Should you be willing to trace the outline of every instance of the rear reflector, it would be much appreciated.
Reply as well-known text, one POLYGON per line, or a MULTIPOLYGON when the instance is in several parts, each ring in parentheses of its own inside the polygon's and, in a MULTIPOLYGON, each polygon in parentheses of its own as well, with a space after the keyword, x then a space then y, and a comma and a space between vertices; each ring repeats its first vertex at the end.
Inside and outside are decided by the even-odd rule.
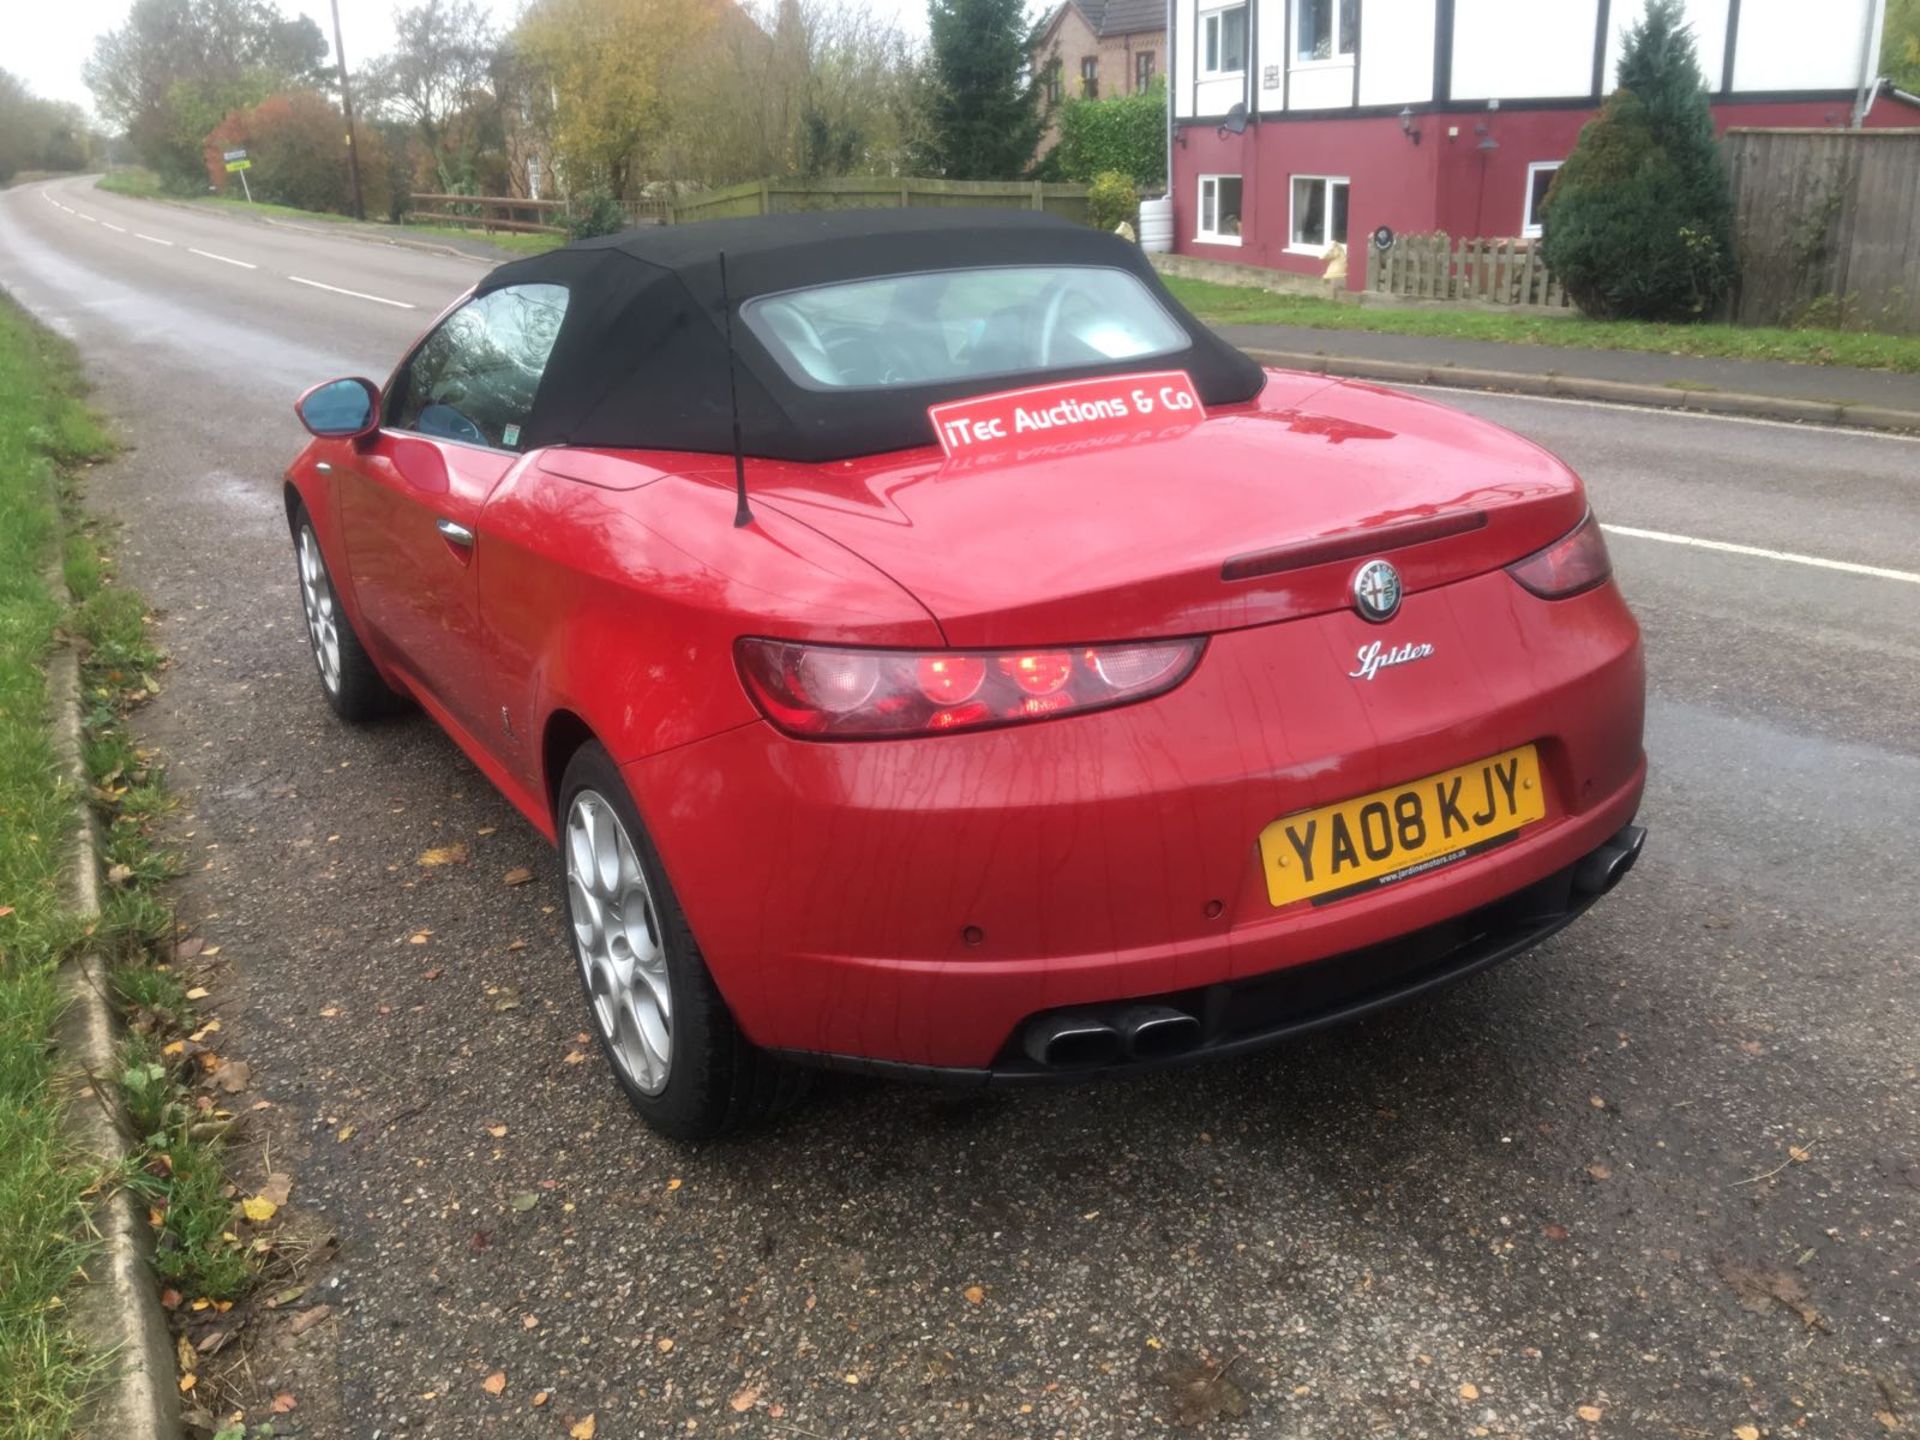
POLYGON ((1222 579, 1229 581, 1243 580, 1400 549, 1481 529, 1488 523, 1485 511, 1459 510, 1316 538, 1230 559, 1223 564, 1222 579))
POLYGON ((773 723, 787 734, 810 739, 843 739, 929 735, 1032 721, 1114 707, 1165 693, 1187 678, 1205 645, 1200 638, 1012 651, 892 651, 825 646, 747 637, 736 642, 737 662, 750 696, 773 723))
POLYGON ((1589 510, 1579 525, 1558 541, 1507 568, 1509 575, 1528 591, 1544 599, 1567 598, 1598 586, 1608 579, 1611 572, 1610 560, 1601 527, 1589 510))

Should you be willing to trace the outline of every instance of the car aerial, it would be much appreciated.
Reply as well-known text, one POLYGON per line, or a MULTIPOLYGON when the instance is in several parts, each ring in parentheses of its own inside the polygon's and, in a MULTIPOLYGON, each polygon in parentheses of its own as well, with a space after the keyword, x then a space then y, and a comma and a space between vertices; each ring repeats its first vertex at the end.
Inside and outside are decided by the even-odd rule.
POLYGON ((906 209, 776 216, 629 231, 500 266, 441 316, 382 386, 355 377, 315 386, 295 407, 314 437, 287 472, 286 500, 311 646, 327 700, 349 721, 417 701, 560 853, 568 926, 594 1029, 619 1082, 650 1124, 677 1137, 708 1137, 785 1104, 812 1066, 996 1085, 1121 1072, 1238 1053, 1435 989, 1532 947, 1614 887, 1640 854, 1644 685, 1640 640, 1579 478, 1549 453, 1487 422, 1364 383, 1262 369, 1184 311, 1135 245, 1040 213, 906 209))

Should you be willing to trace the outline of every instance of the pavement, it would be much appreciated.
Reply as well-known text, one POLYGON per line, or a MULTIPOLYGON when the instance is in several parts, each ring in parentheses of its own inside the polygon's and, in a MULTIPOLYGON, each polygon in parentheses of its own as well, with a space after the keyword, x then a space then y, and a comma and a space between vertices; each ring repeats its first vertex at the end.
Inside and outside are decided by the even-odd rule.
POLYGON ((1881 434, 1463 392, 1423 392, 1512 428, 1561 454, 1585 475, 1649 645, 1649 851, 1623 889, 1534 953, 1434 999, 1252 1059, 1089 1089, 999 1096, 832 1078, 770 1131, 691 1150, 656 1139, 632 1117, 582 1030, 552 854, 426 719, 347 729, 322 704, 300 626, 278 476, 303 439, 288 404, 302 386, 337 373, 381 374, 479 265, 120 199, 64 180, 0 193, 0 283, 76 341, 130 454, 90 477, 89 502, 122 522, 123 574, 153 598, 172 667, 142 726, 180 790, 181 916, 221 954, 206 974, 225 1052, 252 1064, 254 1141, 295 1177, 290 1215, 337 1251, 257 1333, 227 1389, 257 1418, 283 1393, 274 1433, 362 1437, 565 1436, 593 1415, 597 1436, 1317 1437, 1883 1435, 1920 1426, 1920 964, 1911 858, 1920 842, 1920 441, 1881 434), (427 870, 418 855, 458 838, 469 862, 427 870))
POLYGON ((1868 406, 1920 414, 1920 374, 1763 361, 1493 342, 1277 325, 1234 325, 1218 327, 1220 333, 1241 348, 1422 366, 1592 380, 1608 384, 1666 388, 1677 392, 1741 394, 1846 406, 1868 406))

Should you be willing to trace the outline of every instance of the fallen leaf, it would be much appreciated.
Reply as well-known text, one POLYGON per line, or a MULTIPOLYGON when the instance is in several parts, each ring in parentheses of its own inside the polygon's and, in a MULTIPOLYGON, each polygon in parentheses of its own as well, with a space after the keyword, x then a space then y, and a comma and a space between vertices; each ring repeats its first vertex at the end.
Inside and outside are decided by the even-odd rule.
POLYGON ((1600 1406, 1592 1405, 1582 1405, 1577 1408, 1576 1413, 1579 1418, 1589 1423, 1598 1423, 1603 1417, 1604 1411, 1600 1406))
POLYGON ((1760 1433, 1757 1427, 1750 1424, 1743 1424, 1733 1428, 1732 1433, 1736 1440, 1760 1440, 1760 1433))
MULTIPOLYGON (((108 868, 106 879, 110 885, 124 885, 131 881, 133 873, 129 867, 123 863, 117 863, 108 868)), ((183 1389, 190 1387, 183 1384, 183 1389)))
POLYGON ((963 1293, 964 1297, 970 1304, 979 1305, 984 1302, 985 1294, 983 1287, 977 1284, 966 1287, 963 1293))
POLYGON ((526 867, 514 867, 505 873, 503 877, 503 883, 508 886, 517 886, 526 884, 534 879, 534 872, 526 867))
POLYGON ((468 851, 465 842, 456 842, 451 844, 427 849, 418 858, 418 864, 424 867, 437 867, 466 862, 468 851))
POLYGON ((413 933, 409 937, 409 943, 415 945, 423 945, 427 943, 432 932, 424 930, 413 933))
POLYGON ((1810 1304, 1804 1281, 1794 1272, 1766 1262, 1750 1264, 1723 1255, 1714 1262, 1717 1274, 1734 1293, 1744 1307, 1757 1313, 1766 1313, 1776 1305, 1795 1313, 1808 1328, 1829 1329, 1818 1311, 1810 1304))
POLYGON ((275 1414, 287 1414, 296 1408, 297 1402, 295 1397, 291 1392, 283 1391, 275 1394, 270 1404, 270 1411, 275 1414))
POLYGON ((860 1378, 857 1372, 847 1372, 843 1378, 846 1384, 851 1385, 858 1385, 860 1378))
POLYGON ((1477 1386, 1469 1382, 1461 1384, 1458 1388, 1458 1393, 1461 1399, 1468 1401, 1479 1400, 1480 1392, 1477 1386))
POLYGON ((338 1006, 329 1006, 322 1009, 317 1013, 323 1018, 334 1018, 340 1015, 341 1012, 338 1006))
POLYGON ((255 1223, 264 1223, 271 1220, 277 1212, 278 1207, 272 1200, 256 1195, 242 1201, 242 1211, 247 1219, 255 1223))
POLYGON ((571 1065, 583 1063, 587 1058, 586 1054, 577 1050, 567 1052, 563 1059, 563 1063, 571 1065))
POLYGON ((737 1413, 743 1413, 753 1407, 757 1402, 761 1393, 759 1387, 748 1387, 742 1389, 732 1396, 729 1402, 730 1408, 737 1413))
POLYGON ((546 1390, 541 1390, 534 1395, 531 1400, 531 1404, 535 1407, 541 1407, 547 1404, 551 1396, 551 1392, 546 1390))
POLYGON ((476 828, 475 835, 482 837, 491 836, 497 832, 497 827, 489 825, 476 828))
POLYGON ((522 1192, 514 1196, 510 1202, 511 1208, 517 1212, 529 1211, 537 1205, 538 1199, 536 1194, 529 1192, 522 1192))
POLYGON ((196 1001, 206 998, 210 992, 205 986, 194 986, 185 991, 185 998, 191 1001, 196 1001))
POLYGON ((1589 1104, 1592 1108, 1599 1109, 1606 1109, 1607 1103, 1604 1098, 1596 1094, 1590 1096, 1589 1100, 1589 1104))
POLYGON ((482 1382, 482 1387, 485 1392, 491 1395, 497 1396, 503 1393, 507 1383, 507 1379, 504 1371, 495 1371, 482 1382))
POLYGON ((181 1393, 187 1393, 194 1389, 197 1384, 197 1375, 189 1373, 180 1377, 178 1387, 181 1393))
POLYGON ((247 1088, 250 1078, 250 1069, 247 1062, 234 1060, 219 1063, 212 1075, 212 1083, 223 1092, 230 1094, 237 1093, 247 1088))
POLYGON ((684 1182, 681 1178, 675 1177, 669 1180, 666 1187, 669 1192, 677 1191, 682 1187, 684 1182))
POLYGON ((538 1317, 533 1314, 529 1313, 522 1316, 523 1328, 528 1329, 536 1328, 539 1323, 538 1317))
POLYGON ((297 1336, 325 1320, 331 1314, 331 1306, 327 1304, 317 1304, 299 1312, 290 1320, 288 1328, 290 1334, 297 1336))
POLYGON ((526 949, 528 944, 524 939, 516 939, 507 945, 506 950, 508 954, 526 949))
POLYGON ((177 1289, 168 1288, 161 1291, 160 1298, 161 1303, 165 1309, 176 1309, 182 1302, 182 1295, 177 1289))
POLYGON ((1555 1241, 1565 1241, 1569 1236, 1569 1232, 1565 1226, 1556 1223, 1544 1226, 1542 1232, 1547 1239, 1555 1241))
POLYGON ((488 1134, 494 1138, 504 1138, 508 1133, 508 1127, 504 1124, 492 1124, 485 1127, 488 1134))
POLYGON ((1806 1163, 1812 1158, 1809 1150, 1794 1146, 1789 1146, 1788 1152, 1791 1163, 1806 1163))
POLYGON ((595 1416, 591 1413, 571 1426, 569 1433, 570 1440, 593 1440, 596 1430, 595 1416))
POLYGON ((1611 1178, 1611 1170, 1605 1163, 1597 1162, 1587 1167, 1587 1174, 1595 1181, 1605 1181, 1611 1178))
POLYGON ((257 1193, 277 1206, 283 1206, 288 1202, 293 1177, 283 1172, 274 1172, 267 1175, 257 1193))
POLYGON ((662 1353, 669 1353, 674 1349, 675 1343, 673 1339, 669 1337, 662 1337, 657 1343, 658 1350, 662 1353))
POLYGON ((349 1123, 341 1127, 336 1133, 337 1140, 343 1143, 351 1139, 357 1128, 354 1124, 349 1123))
POLYGON ((0 906, 0 919, 9 916, 15 913, 15 907, 9 905, 4 906, 0 906))

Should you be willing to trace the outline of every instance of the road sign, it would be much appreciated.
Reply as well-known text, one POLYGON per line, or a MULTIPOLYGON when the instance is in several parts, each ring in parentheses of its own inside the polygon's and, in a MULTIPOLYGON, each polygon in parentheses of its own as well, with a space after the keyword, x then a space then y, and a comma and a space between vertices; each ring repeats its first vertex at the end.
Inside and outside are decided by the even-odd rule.
POLYGON ((234 173, 246 170, 250 168, 251 163, 246 150, 242 148, 223 152, 226 173, 234 173))

